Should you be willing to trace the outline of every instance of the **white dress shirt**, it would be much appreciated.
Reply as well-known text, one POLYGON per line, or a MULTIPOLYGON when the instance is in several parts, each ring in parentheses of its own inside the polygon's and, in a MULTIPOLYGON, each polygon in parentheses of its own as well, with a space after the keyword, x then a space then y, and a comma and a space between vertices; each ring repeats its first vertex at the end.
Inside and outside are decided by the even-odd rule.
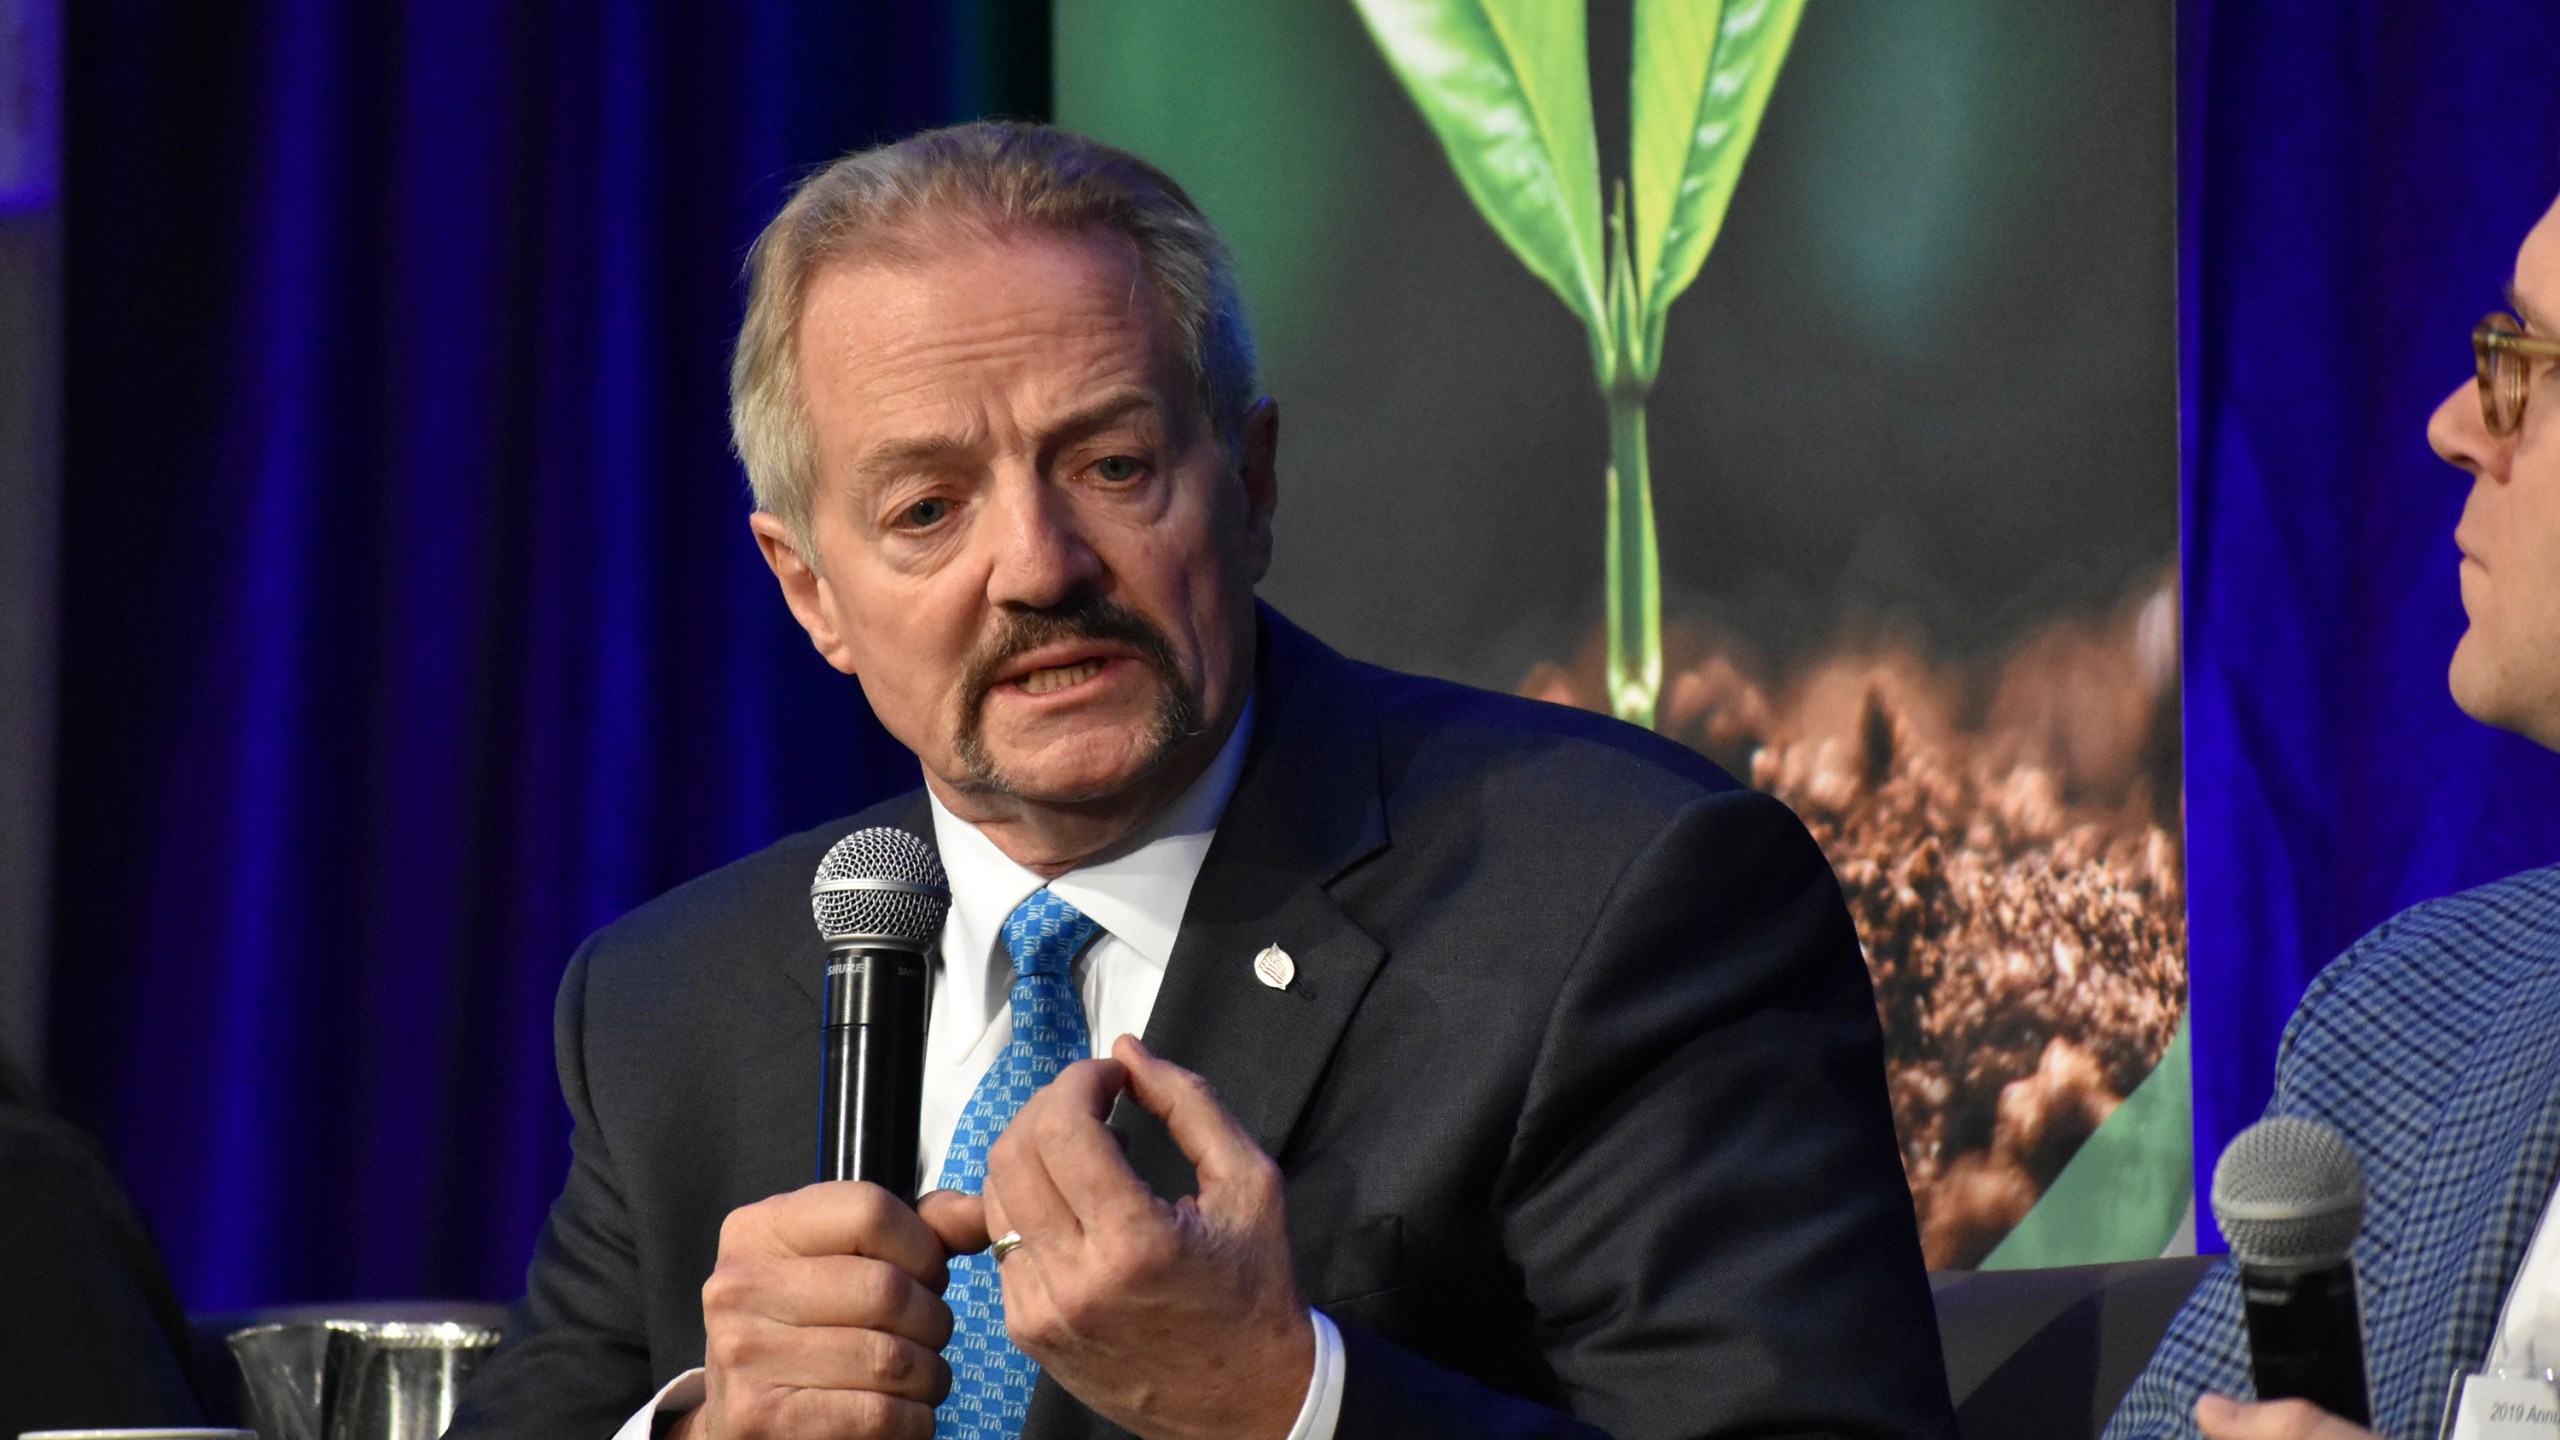
MULTIPOLYGON (((1190 893, 1242 766, 1257 703, 1250 698, 1233 732, 1207 771, 1151 823, 1107 857, 1046 881, 1003 854, 984 834, 929 795, 937 847, 951 885, 952 903, 933 962, 919 1137, 918 1192, 935 1188, 961 1113, 988 1069, 1011 1041, 1009 991, 1014 971, 1000 939, 1006 917, 1043 885, 1102 926, 1074 967, 1093 1048, 1106 1055, 1117 1036, 1142 1034, 1158 994, 1190 893)), ((1286 1440, 1332 1440, 1341 1405, 1345 1366, 1339 1332, 1321 1312, 1313 1312, 1317 1360, 1301 1410, 1286 1440)), ((616 1433, 615 1440, 648 1440, 657 1418, 672 1418, 702 1403, 702 1370, 694 1369, 672 1381, 616 1433)))
POLYGON ((2487 1369, 2490 1374, 2532 1378, 2560 1368, 2560 1190, 2554 1190, 2505 1301, 2494 1336, 2487 1369))

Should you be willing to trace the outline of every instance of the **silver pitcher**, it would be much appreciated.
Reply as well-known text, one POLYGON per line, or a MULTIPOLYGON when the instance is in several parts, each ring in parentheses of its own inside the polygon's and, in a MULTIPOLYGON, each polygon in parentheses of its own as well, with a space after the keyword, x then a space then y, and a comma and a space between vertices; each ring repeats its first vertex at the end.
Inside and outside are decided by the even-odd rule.
POLYGON ((466 1324, 331 1320, 312 1323, 261 1325, 226 1337, 246 1381, 253 1424, 262 1440, 436 1440, 449 1423, 459 1394, 478 1363, 499 1341, 496 1330, 466 1324))

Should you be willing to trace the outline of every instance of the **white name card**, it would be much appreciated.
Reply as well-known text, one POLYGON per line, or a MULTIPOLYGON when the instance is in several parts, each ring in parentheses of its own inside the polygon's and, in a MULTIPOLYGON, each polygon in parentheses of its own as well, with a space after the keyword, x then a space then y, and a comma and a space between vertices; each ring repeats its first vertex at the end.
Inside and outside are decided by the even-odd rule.
POLYGON ((2462 1378, 2450 1440, 2560 1440, 2560 1387, 2547 1379, 2470 1375, 2462 1378))

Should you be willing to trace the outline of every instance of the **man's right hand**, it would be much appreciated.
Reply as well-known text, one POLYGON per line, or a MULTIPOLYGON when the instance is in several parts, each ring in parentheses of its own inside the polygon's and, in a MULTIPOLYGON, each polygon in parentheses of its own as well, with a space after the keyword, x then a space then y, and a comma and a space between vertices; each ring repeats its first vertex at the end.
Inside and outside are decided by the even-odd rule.
POLYGON ((2373 1433, 2297 1399, 2256 1403, 2239 1401, 2216 1394, 2205 1394, 2197 1403, 2195 1414, 2206 1440, 2380 1440, 2373 1433))
MULTIPOLYGON (((672 1434, 682 1440, 744 1440, 819 1435, 867 1440, 924 1440, 932 1434, 934 1409, 948 1391, 951 1376, 940 1354, 952 1331, 953 1319, 941 1297, 947 1282, 945 1246, 922 1217, 875 1184, 829 1181, 733 1210, 723 1224, 715 1269, 702 1290, 707 1342, 704 1404, 678 1421, 672 1434)), ((923 1208, 961 1202, 962 1196, 928 1195, 923 1208)))

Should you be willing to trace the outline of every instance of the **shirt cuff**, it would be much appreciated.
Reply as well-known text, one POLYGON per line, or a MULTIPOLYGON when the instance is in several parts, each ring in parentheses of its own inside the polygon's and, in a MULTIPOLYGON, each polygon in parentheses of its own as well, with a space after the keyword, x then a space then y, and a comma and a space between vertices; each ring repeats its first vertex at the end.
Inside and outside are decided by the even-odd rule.
POLYGON ((1321 1311, 1309 1310, 1316 1342, 1316 1355, 1307 1395, 1286 1440, 1332 1440, 1338 1425, 1346 1374, 1345 1352, 1338 1329, 1321 1311))
POLYGON ((704 1370, 698 1366, 681 1374, 671 1380, 615 1433, 613 1440, 651 1440, 660 1420, 671 1421, 701 1405, 705 1397, 704 1370))

